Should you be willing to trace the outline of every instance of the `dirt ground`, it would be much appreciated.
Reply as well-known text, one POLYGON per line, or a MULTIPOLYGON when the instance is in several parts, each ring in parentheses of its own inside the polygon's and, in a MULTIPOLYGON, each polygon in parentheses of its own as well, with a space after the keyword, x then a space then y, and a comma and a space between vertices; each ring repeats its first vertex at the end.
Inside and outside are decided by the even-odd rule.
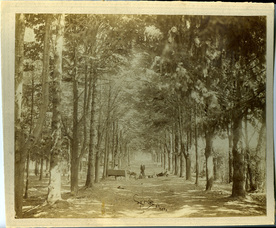
MULTIPOLYGON (((31 176, 29 192, 29 198, 24 201, 23 212, 24 218, 87 218, 150 217, 208 217, 249 216, 260 216, 266 214, 266 200, 264 194, 251 193, 244 199, 235 199, 230 197, 231 193, 231 184, 214 183, 213 190, 208 192, 204 191, 205 183, 205 179, 200 179, 199 185, 195 186, 194 181, 187 181, 183 178, 177 177, 173 175, 166 177, 159 177, 143 179, 128 178, 128 179, 110 177, 96 184, 90 189, 81 188, 77 196, 70 195, 70 187, 68 182, 65 177, 63 178, 62 191, 62 200, 53 205, 47 205, 45 201, 47 194, 47 190, 48 178, 38 181, 38 177, 31 176)), ((161 167, 146 165, 146 175, 151 175, 163 171, 161 167)), ((137 165, 132 170, 139 174, 139 165, 137 165)), ((81 180, 79 186, 84 186, 84 180, 81 180)))

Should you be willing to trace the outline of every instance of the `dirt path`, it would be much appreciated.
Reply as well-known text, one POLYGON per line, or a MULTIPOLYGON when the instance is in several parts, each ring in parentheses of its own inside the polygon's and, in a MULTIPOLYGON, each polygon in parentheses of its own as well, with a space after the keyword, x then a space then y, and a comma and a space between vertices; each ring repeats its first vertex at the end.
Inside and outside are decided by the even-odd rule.
MULTIPOLYGON (((24 217, 63 218, 85 218, 108 217, 212 217, 221 216, 225 217, 230 216, 257 216, 266 214, 265 197, 262 195, 251 194, 244 200, 230 198, 231 190, 231 185, 227 184, 215 184, 214 189, 209 192, 204 192, 204 187, 205 181, 201 178, 199 186, 195 186, 193 182, 171 175, 167 177, 163 177, 143 179, 129 179, 127 182, 124 178, 117 180, 111 177, 97 184, 91 189, 81 189, 76 197, 70 195, 68 185, 63 186, 64 192, 62 196, 64 200, 52 206, 46 205, 42 205, 47 193, 47 184, 39 191, 31 193, 31 197, 24 202, 24 217), (257 197, 262 200, 256 200, 257 197), (34 207, 37 204, 41 205, 34 207)), ((148 175, 151 170, 148 169, 148 175)))

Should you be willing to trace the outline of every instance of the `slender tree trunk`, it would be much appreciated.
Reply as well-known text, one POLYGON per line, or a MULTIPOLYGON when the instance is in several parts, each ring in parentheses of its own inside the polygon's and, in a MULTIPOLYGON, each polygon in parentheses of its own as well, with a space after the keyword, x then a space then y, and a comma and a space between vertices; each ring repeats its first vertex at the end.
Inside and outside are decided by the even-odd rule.
POLYGON ((60 165, 60 161, 62 141, 62 133, 61 129, 62 125, 61 118, 61 91, 62 69, 62 59, 63 41, 65 21, 65 15, 61 14, 58 18, 57 32, 56 37, 55 47, 54 62, 53 85, 53 105, 52 128, 52 136, 53 144, 51 149, 50 172, 50 178, 48 188, 48 194, 47 199, 48 203, 52 204, 61 199, 61 180, 60 165))
POLYGON ((246 147, 245 147, 246 165, 246 188, 245 186, 246 191, 255 191, 257 187, 256 186, 255 181, 253 177, 254 173, 253 175, 252 165, 253 161, 251 158, 250 150, 249 148, 248 131, 248 123, 247 116, 247 112, 246 110, 245 117, 244 127, 245 129, 245 143, 246 147))
POLYGON ((175 143, 174 145, 175 151, 174 155, 175 154, 174 158, 175 162, 175 166, 174 164, 175 168, 174 175, 178 175, 178 163, 179 155, 178 157, 179 151, 179 136, 177 127, 177 123, 176 125, 175 132, 175 143))
POLYGON ((128 161, 128 166, 130 166, 130 151, 128 146, 125 148, 127 149, 128 161))
POLYGON ((118 121, 117 121, 114 123, 115 127, 115 136, 114 140, 115 138, 114 153, 113 168, 114 169, 117 164, 118 166, 118 154, 119 138, 118 123, 118 121))
POLYGON ((158 147, 160 154, 160 160, 161 162, 160 167, 164 167, 164 156, 162 150, 163 152, 162 144, 163 143, 159 142, 159 149, 158 147))
POLYGON ((108 126, 107 128, 105 138, 105 142, 104 157, 104 163, 103 170, 102 179, 105 179, 107 175, 106 171, 107 169, 108 153, 109 145, 107 144, 109 144, 108 140, 109 142, 108 131, 108 126))
POLYGON ((109 164, 110 148, 110 133, 109 128, 111 131, 110 127, 110 123, 106 130, 106 137, 107 135, 106 142, 106 153, 105 162, 106 164, 104 172, 105 173, 105 177, 107 177, 107 172, 109 168, 109 164))
POLYGON ((35 171, 34 169, 35 176, 38 176, 39 173, 38 168, 38 159, 36 159, 35 162, 35 171))
POLYGON ((229 183, 233 182, 232 181, 233 175, 233 158, 232 153, 233 143, 232 130, 232 126, 229 130, 228 124, 227 126, 228 140, 228 149, 229 161, 228 159, 229 163, 229 183))
POLYGON ((48 177, 49 171, 49 159, 47 156, 46 162, 45 173, 45 177, 48 177))
POLYGON ((115 123, 113 120, 112 125, 112 140, 111 155, 111 159, 112 167, 110 168, 114 168, 115 165, 114 164, 115 162, 114 161, 115 157, 114 159, 115 155, 114 157, 115 143, 115 123))
MULTIPOLYGON (((101 115, 98 115, 98 121, 97 134, 97 138, 96 153, 95 170, 95 183, 97 183, 99 182, 100 170, 101 154, 100 150, 101 146, 102 134, 104 134, 104 132, 101 132, 101 124, 102 120, 101 115)), ((99 111, 100 113, 102 112, 100 111, 99 111)))
POLYGON ((29 169, 30 155, 30 151, 28 151, 27 159, 26 172, 26 179, 25 190, 24 199, 27 199, 28 198, 28 194, 29 180, 29 169))
POLYGON ((163 167, 166 171, 167 167, 167 156, 166 145, 164 145, 163 151, 163 155, 164 159, 163 157, 164 163, 163 162, 164 167, 163 167))
MULTIPOLYGON (((191 160, 190 153, 189 149, 190 151, 190 146, 188 145, 192 145, 188 143, 190 143, 190 139, 189 136, 190 136, 189 132, 187 132, 187 136, 186 151, 184 150, 185 159, 186 171, 186 180, 191 180, 191 160)), ((184 148, 184 145, 183 146, 184 148)))
POLYGON ((178 176, 183 177, 184 177, 184 168, 185 164, 184 166, 184 160, 185 158, 183 153, 181 151, 180 156, 180 175, 178 176))
POLYGON ((206 130, 205 140, 206 140, 205 156, 206 160, 206 189, 207 191, 212 189, 214 177, 213 172, 213 158, 212 154, 213 146, 213 134, 212 130, 206 130))
POLYGON ((100 152, 98 147, 97 146, 96 153, 95 168, 95 183, 98 183, 99 181, 99 177, 100 163, 100 152))
POLYGON ((195 145, 196 161, 196 179, 195 184, 198 185, 199 183, 199 158, 198 149, 197 132, 197 124, 196 115, 195 117, 195 145))
POLYGON ((71 166, 71 177, 70 175, 71 181, 71 194, 76 195, 78 192, 79 161, 79 144, 78 129, 79 125, 78 120, 78 105, 79 101, 78 86, 78 81, 77 60, 77 50, 76 52, 77 47, 75 47, 74 52, 74 66, 73 87, 73 133, 72 142, 71 159, 70 164, 71 162, 70 168, 71 166))
POLYGON ((168 171, 171 171, 171 153, 169 149, 168 152, 168 171))
POLYGON ((217 158, 215 157, 213 157, 213 170, 214 176, 213 174, 214 178, 214 181, 218 179, 217 172, 217 158))
MULTIPOLYGON (((31 103, 31 118, 30 129, 29 134, 31 134, 33 130, 33 120, 34 104, 34 89, 35 91, 34 84, 34 77, 32 74, 32 86, 31 103)), ((28 152, 27 159, 26 176, 26 180, 25 191, 24 198, 27 199, 28 197, 29 178, 29 171, 30 155, 30 149, 28 152)))
POLYGON ((43 169, 44 157, 43 159, 44 154, 42 154, 42 157, 40 163, 40 174, 39 181, 41 181, 43 177, 43 169))

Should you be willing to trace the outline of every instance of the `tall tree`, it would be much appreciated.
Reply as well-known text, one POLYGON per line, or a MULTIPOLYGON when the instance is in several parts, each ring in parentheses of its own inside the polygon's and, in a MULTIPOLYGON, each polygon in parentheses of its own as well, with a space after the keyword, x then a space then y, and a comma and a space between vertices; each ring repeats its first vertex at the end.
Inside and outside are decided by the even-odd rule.
MULTIPOLYGON (((46 113, 48 108, 49 100, 49 85, 48 81, 49 73, 49 58, 50 36, 51 16, 47 17, 41 22, 45 24, 45 32, 43 42, 43 63, 41 80, 42 82, 42 95, 41 102, 39 108, 39 115, 35 125, 32 132, 27 138, 27 140, 23 141, 23 133, 22 129, 23 125, 21 125, 19 129, 19 122, 23 119, 20 119, 22 108, 20 103, 22 102, 23 71, 23 67, 24 55, 24 45, 25 23, 25 16, 22 14, 17 15, 17 29, 16 50, 16 64, 19 64, 19 67, 16 67, 17 71, 16 73, 19 77, 17 76, 15 82, 16 99, 15 100, 15 135, 16 133, 15 142, 15 183, 15 209, 17 216, 21 217, 22 211, 22 204, 24 176, 25 162, 27 153, 30 149, 38 140, 41 134, 42 128, 45 122, 46 113)), ((44 18, 43 14, 41 18, 44 18)))
POLYGON ((56 202, 56 201, 61 199, 61 184, 60 161, 61 151, 62 137, 62 133, 61 126, 62 128, 61 115, 61 91, 62 69, 62 61, 63 41, 65 22, 65 14, 60 14, 62 15, 57 15, 56 35, 55 44, 54 62, 53 85, 53 105, 52 128, 52 141, 53 141, 51 150, 50 171, 50 178, 48 188, 48 192, 47 201, 51 204, 56 202))
POLYGON ((15 44, 15 165, 14 163, 15 171, 15 211, 18 218, 22 217, 22 204, 23 200, 22 198, 23 194, 24 182, 24 174, 26 155, 26 151, 22 151, 24 143, 24 137, 23 133, 21 129, 22 119, 21 113, 22 113, 23 74, 24 68, 23 63, 24 65, 24 46, 25 24, 25 18, 24 14, 16 14, 16 32, 15 37, 16 35, 15 44))

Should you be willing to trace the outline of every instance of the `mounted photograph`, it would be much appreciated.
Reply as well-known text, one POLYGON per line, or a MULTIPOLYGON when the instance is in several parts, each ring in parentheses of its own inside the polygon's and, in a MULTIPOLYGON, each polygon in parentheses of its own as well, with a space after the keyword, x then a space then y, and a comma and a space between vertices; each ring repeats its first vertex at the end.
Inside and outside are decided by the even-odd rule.
POLYGON ((206 225, 249 225, 274 224, 273 123, 273 34, 274 4, 151 2, 46 2, 25 3, 3 2, 2 7, 2 54, 3 114, 6 203, 7 226, 77 226, 206 225))

